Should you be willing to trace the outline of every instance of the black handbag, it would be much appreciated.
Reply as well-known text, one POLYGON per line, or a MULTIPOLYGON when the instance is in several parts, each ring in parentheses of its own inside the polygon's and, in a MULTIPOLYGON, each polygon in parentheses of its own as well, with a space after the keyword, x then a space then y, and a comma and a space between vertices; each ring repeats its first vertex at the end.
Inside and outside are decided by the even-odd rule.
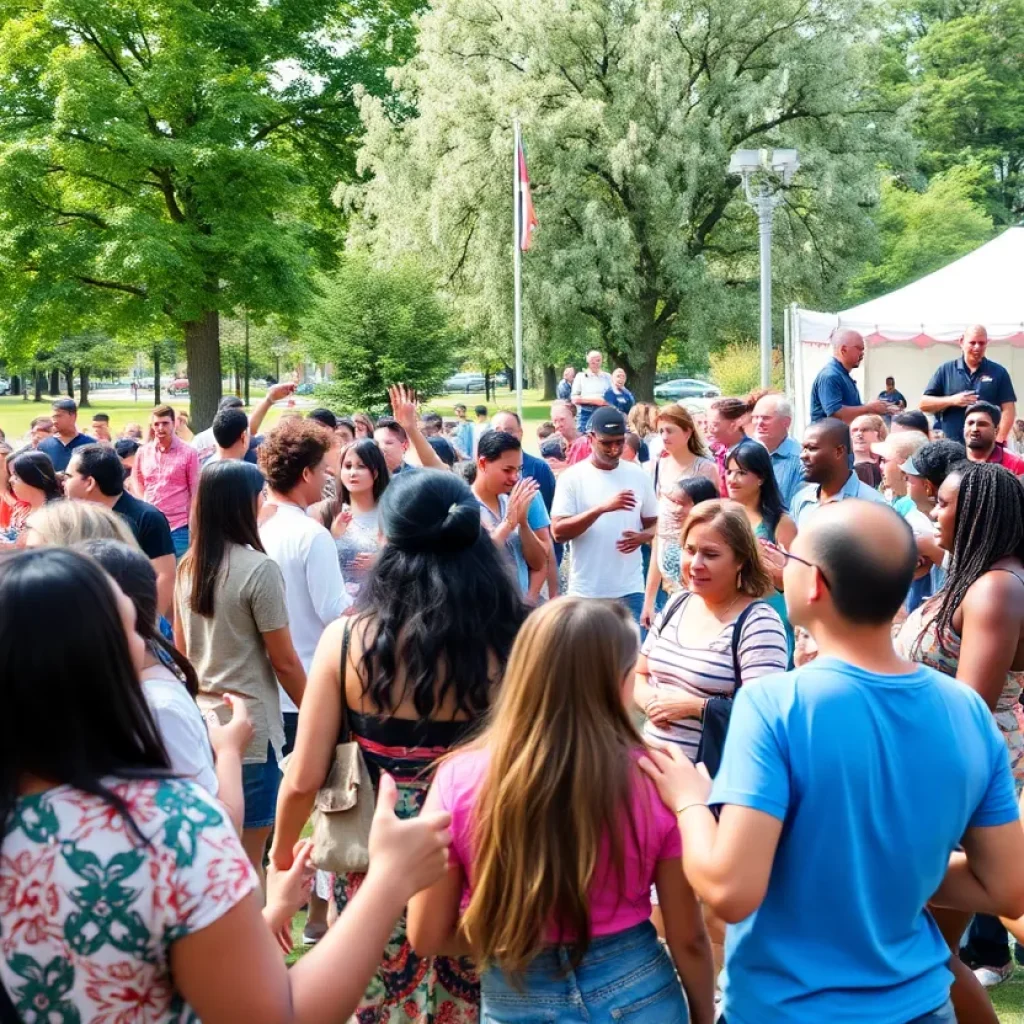
POLYGON ((742 686, 741 672, 739 662, 739 645, 741 641, 743 627, 751 611, 762 602, 754 601, 743 610, 735 621, 731 645, 735 684, 732 695, 727 697, 719 696, 709 698, 706 702, 702 719, 702 730, 696 758, 697 763, 703 763, 710 776, 715 777, 721 765, 734 699, 742 686))

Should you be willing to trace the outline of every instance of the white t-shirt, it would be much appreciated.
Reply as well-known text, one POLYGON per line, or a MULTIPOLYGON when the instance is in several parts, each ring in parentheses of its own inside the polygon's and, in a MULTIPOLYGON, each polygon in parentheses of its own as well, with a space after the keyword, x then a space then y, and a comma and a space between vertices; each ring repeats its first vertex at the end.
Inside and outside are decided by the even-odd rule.
POLYGON ((606 501, 623 490, 632 490, 638 499, 634 509, 604 513, 580 536, 571 541, 572 569, 568 591, 570 595, 598 598, 616 598, 631 594, 643 594, 645 586, 640 548, 629 554, 620 553, 615 546, 624 531, 639 531, 643 529, 642 518, 657 519, 657 502, 651 478, 636 464, 621 461, 615 470, 600 470, 588 459, 564 470, 558 478, 551 513, 552 519, 579 515, 606 501))
POLYGON ((935 523, 915 506, 908 511, 904 517, 906 521, 910 526, 915 537, 933 537, 935 534, 935 523))
POLYGON ((202 714, 180 680, 165 666, 155 665, 143 670, 140 677, 145 698, 170 758, 172 771, 197 784, 215 798, 218 793, 218 784, 214 764, 214 755, 202 714))
POLYGON ((610 375, 602 371, 593 375, 588 369, 577 374, 574 379, 571 394, 573 398, 581 397, 590 398, 603 398, 608 389, 612 386, 610 375))
MULTIPOLYGON (((295 651, 308 675, 318 642, 327 625, 341 616, 353 602, 345 587, 334 540, 329 531, 297 505, 279 503, 277 512, 262 525, 259 531, 266 553, 280 568, 284 578, 289 627, 295 651)), ((294 712, 298 709, 281 687, 282 712, 294 712)))

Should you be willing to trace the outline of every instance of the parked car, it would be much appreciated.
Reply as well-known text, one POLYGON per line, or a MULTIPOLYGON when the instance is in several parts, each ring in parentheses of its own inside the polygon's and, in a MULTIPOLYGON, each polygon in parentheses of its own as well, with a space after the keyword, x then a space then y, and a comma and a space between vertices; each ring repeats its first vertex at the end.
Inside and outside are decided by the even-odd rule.
POLYGON ((189 381, 184 378, 176 378, 170 383, 167 388, 168 395, 174 396, 182 394, 187 394, 189 390, 189 381))
POLYGON ((456 374, 444 381, 443 386, 446 393, 454 393, 485 392, 485 378, 482 373, 472 372, 465 372, 456 374))
POLYGON ((708 382, 690 378, 680 378, 669 381, 654 388, 654 395, 656 399, 675 400, 687 398, 715 398, 721 396, 721 389, 708 382))
POLYGON ((307 381, 298 385, 295 390, 296 395, 306 396, 314 394, 314 383, 307 381))
POLYGON ((8 380, 0 378, 0 395, 7 395, 10 391, 10 385, 8 380))

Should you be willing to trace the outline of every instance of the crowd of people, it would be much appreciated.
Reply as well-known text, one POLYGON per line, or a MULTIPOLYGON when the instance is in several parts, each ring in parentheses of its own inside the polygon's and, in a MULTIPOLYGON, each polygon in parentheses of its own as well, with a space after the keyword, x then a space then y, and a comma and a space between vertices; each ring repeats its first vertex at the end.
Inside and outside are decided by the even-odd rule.
POLYGON ((459 406, 449 421, 395 385, 386 417, 288 409, 264 432, 266 414, 294 388, 277 384, 252 411, 226 396, 209 430, 197 433, 168 405, 114 436, 104 415, 81 433, 73 400, 61 399, 0 457, 0 651, 7 688, 0 746, 0 1021, 349 1021, 382 1024, 557 1022, 995 1024, 987 990, 1012 974, 1016 938, 1024 939, 1024 835, 1017 803, 1024 784, 1024 463, 1009 447, 1018 421, 1010 376, 986 358, 983 328, 973 328, 912 410, 891 377, 879 399, 864 404, 853 377, 864 339, 843 329, 812 391, 813 422, 794 439, 790 400, 774 391, 713 400, 706 409, 635 402, 621 368, 607 375, 595 351, 580 374, 567 367, 533 456, 517 413, 459 406), (341 743, 358 745, 375 802, 367 871, 314 871, 315 843, 303 838, 341 743), (285 969, 301 907, 305 955, 285 969))

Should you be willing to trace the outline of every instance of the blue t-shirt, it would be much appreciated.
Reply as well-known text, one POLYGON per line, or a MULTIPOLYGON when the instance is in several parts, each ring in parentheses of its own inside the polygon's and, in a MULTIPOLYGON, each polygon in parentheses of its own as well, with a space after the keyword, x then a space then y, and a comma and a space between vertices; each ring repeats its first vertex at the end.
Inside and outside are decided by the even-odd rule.
MULTIPOLYGON (((977 370, 972 373, 962 357, 941 364, 933 375, 924 391, 924 396, 947 397, 969 390, 977 392, 979 400, 989 402, 998 407, 1007 402, 1016 402, 1016 397, 1010 376, 1004 367, 986 358, 981 361, 977 370)), ((966 412, 966 407, 949 407, 937 415, 937 424, 947 438, 962 443, 966 412)))
POLYGON ((862 403, 858 388, 846 367, 833 357, 829 362, 817 375, 812 385, 811 394, 810 414, 812 423, 834 415, 840 408, 861 406, 862 403))
POLYGON ((532 478, 537 482, 546 508, 549 512, 553 501, 556 483, 553 472, 545 460, 534 456, 523 451, 522 478, 532 478))
POLYGON ((96 443, 96 439, 88 435, 78 433, 66 446, 56 434, 44 439, 38 445, 37 450, 46 454, 50 457, 56 472, 65 472, 69 464, 75 449, 87 445, 96 443))
POLYGON ((804 667, 742 688, 735 701, 722 763, 708 803, 737 805, 761 811, 784 822, 765 899, 749 918, 727 929, 724 1000, 728 1024, 904 1024, 943 1005, 950 992, 949 950, 925 906, 944 877, 949 857, 968 828, 1003 825, 1019 818, 1007 749, 982 698, 969 687, 922 665, 900 676, 875 675, 832 658, 822 658, 804 667))
POLYGON ((613 388, 609 388, 605 393, 604 398, 605 402, 610 406, 618 409, 624 416, 627 415, 635 404, 635 399, 632 393, 624 388, 618 392, 613 388))

